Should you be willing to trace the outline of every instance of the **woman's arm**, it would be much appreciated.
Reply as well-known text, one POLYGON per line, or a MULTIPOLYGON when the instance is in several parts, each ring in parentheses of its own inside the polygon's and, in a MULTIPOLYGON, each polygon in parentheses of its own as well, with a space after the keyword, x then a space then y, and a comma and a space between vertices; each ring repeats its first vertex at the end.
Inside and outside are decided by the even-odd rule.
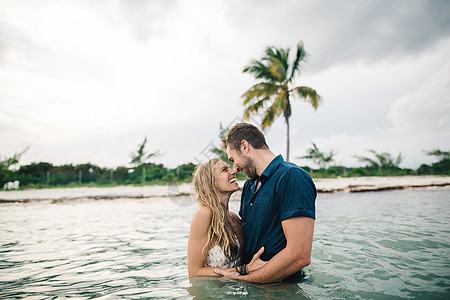
MULTIPOLYGON (((205 206, 201 206, 194 215, 192 220, 188 242, 187 257, 187 264, 189 277, 210 276, 222 276, 215 273, 214 270, 232 271, 235 268, 219 268, 205 267, 205 264, 208 252, 207 246, 204 250, 203 248, 207 241, 208 230, 211 224, 212 214, 211 209, 205 206)), ((259 259, 264 250, 264 246, 254 256, 251 263, 249 265, 249 270, 253 271, 262 267, 266 263, 259 259)))
MULTIPOLYGON (((211 209, 205 206, 201 206, 194 215, 192 219, 188 241, 187 258, 187 264, 189 277, 208 276, 219 276, 213 270, 218 268, 205 267, 206 260, 209 248, 205 247, 208 237, 208 230, 211 224, 212 214, 211 209)), ((225 270, 232 270, 230 269, 222 269, 225 270)))

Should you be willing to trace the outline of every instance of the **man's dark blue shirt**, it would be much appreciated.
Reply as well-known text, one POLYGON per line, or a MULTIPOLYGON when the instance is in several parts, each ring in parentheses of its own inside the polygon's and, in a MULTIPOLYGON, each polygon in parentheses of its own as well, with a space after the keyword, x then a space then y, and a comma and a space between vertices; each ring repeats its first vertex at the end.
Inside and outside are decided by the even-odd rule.
POLYGON ((286 247, 286 241, 281 222, 289 218, 301 216, 315 218, 315 200, 317 195, 315 186, 309 174, 303 169, 292 163, 284 161, 281 155, 277 155, 263 172, 258 179, 250 179, 245 182, 241 198, 241 204, 239 214, 243 220, 242 227, 244 238, 244 248, 242 262, 249 263, 256 252, 264 245, 265 250, 260 259, 265 261, 269 260, 286 247), (257 190, 258 181, 262 183, 257 190))

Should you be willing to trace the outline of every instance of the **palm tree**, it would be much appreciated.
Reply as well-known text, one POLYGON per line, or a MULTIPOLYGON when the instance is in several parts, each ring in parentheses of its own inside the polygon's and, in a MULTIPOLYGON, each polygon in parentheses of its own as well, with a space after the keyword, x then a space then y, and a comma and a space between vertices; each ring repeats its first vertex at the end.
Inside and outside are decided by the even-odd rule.
POLYGON ((26 147, 22 152, 16 153, 12 156, 11 157, 5 156, 4 157, 0 156, 0 183, 5 183, 10 180, 11 180, 14 173, 12 169, 13 166, 19 164, 19 162, 23 154, 29 150, 30 146, 26 147))
POLYGON ((368 149, 368 151, 374 155, 375 159, 368 157, 361 156, 355 155, 353 156, 356 158, 361 162, 364 162, 368 164, 367 167, 378 168, 379 172, 379 175, 382 175, 382 170, 384 169, 395 168, 399 168, 400 163, 401 163, 404 158, 400 152, 396 158, 394 158, 390 153, 384 152, 376 152, 376 151, 372 149, 368 149))
MULTIPOLYGON (((232 164, 228 159, 227 153, 221 149, 217 147, 215 147, 210 150, 210 151, 217 156, 222 160, 225 162, 227 162, 232 168, 232 164)), ((230 128, 228 127, 223 127, 221 122, 220 124, 219 122, 220 127, 219 130, 220 134, 219 132, 220 141, 222 141, 225 137, 230 128)))
POLYGON ((143 175, 142 180, 142 184, 145 184, 146 173, 145 169, 145 165, 150 158, 159 156, 161 155, 159 151, 159 150, 155 152, 151 153, 147 153, 145 149, 146 143, 147 143, 147 139, 145 136, 143 143, 138 146, 138 150, 134 153, 135 152, 130 152, 131 164, 135 165, 136 168, 142 166, 142 171, 143 175))
POLYGON ((448 151, 442 151, 439 149, 436 149, 432 150, 428 150, 430 151, 424 150, 424 152, 425 154, 431 156, 435 156, 441 159, 441 160, 446 159, 450 159, 450 152, 448 151))
POLYGON ((146 163, 150 158, 155 157, 160 155, 158 151, 152 153, 148 153, 145 149, 147 141, 147 137, 144 137, 144 139, 143 143, 138 146, 138 150, 134 153, 135 152, 130 152, 131 164, 133 164, 137 166, 140 166, 146 163))
POLYGON ((299 157, 297 158, 305 159, 309 159, 311 160, 321 168, 325 168, 327 164, 328 164, 334 161, 334 158, 333 158, 336 154, 333 150, 328 153, 322 152, 319 150, 315 143, 311 142, 313 146, 312 148, 307 149, 308 154, 305 156, 299 157))
POLYGON ((291 97, 297 97, 312 105, 316 111, 321 99, 315 90, 309 87, 303 86, 292 87, 294 78, 300 71, 300 64, 305 58, 306 53, 303 46, 303 42, 301 40, 297 45, 297 51, 295 60, 289 65, 289 53, 290 49, 278 49, 274 47, 267 47, 265 54, 260 61, 256 60, 251 61, 250 65, 244 68, 243 72, 252 74, 259 81, 242 95, 244 99, 243 103, 245 107, 244 120, 248 120, 253 113, 257 114, 261 108, 265 108, 262 124, 262 129, 272 125, 276 117, 283 113, 287 127, 287 143, 286 160, 289 160, 290 137, 289 120, 291 113, 291 97))

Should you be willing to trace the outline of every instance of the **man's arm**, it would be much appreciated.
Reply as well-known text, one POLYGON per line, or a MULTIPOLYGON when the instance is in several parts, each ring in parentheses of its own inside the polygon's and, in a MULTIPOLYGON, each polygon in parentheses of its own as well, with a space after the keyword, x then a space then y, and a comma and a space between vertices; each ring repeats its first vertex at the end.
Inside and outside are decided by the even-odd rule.
POLYGON ((237 272, 220 270, 218 268, 215 272, 226 277, 253 282, 266 283, 279 281, 291 275, 310 264, 315 219, 307 217, 294 217, 282 221, 282 226, 287 242, 286 247, 271 259, 261 268, 244 276, 238 276, 237 272))

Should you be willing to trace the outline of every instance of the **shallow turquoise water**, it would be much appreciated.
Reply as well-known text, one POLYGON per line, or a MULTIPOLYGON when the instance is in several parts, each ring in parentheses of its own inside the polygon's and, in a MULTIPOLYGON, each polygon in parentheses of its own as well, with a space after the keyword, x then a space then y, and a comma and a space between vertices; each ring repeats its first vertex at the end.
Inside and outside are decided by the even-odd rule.
MULTIPOLYGON (((55 203, 41 202, 6 204, 0 204, 0 299, 13 298, 46 299, 68 298, 87 299, 160 298, 199 299, 212 298, 279 299, 345 299, 349 298, 384 299, 416 298, 421 299, 450 299, 450 189, 433 190, 319 195, 317 202, 317 219, 314 239, 312 264, 305 269, 307 276, 301 283, 257 285, 219 279, 188 279, 186 268, 186 249, 190 219, 196 207, 186 198, 171 198, 71 201, 55 203)), ((232 202, 230 206, 236 211, 240 203, 232 202)))

